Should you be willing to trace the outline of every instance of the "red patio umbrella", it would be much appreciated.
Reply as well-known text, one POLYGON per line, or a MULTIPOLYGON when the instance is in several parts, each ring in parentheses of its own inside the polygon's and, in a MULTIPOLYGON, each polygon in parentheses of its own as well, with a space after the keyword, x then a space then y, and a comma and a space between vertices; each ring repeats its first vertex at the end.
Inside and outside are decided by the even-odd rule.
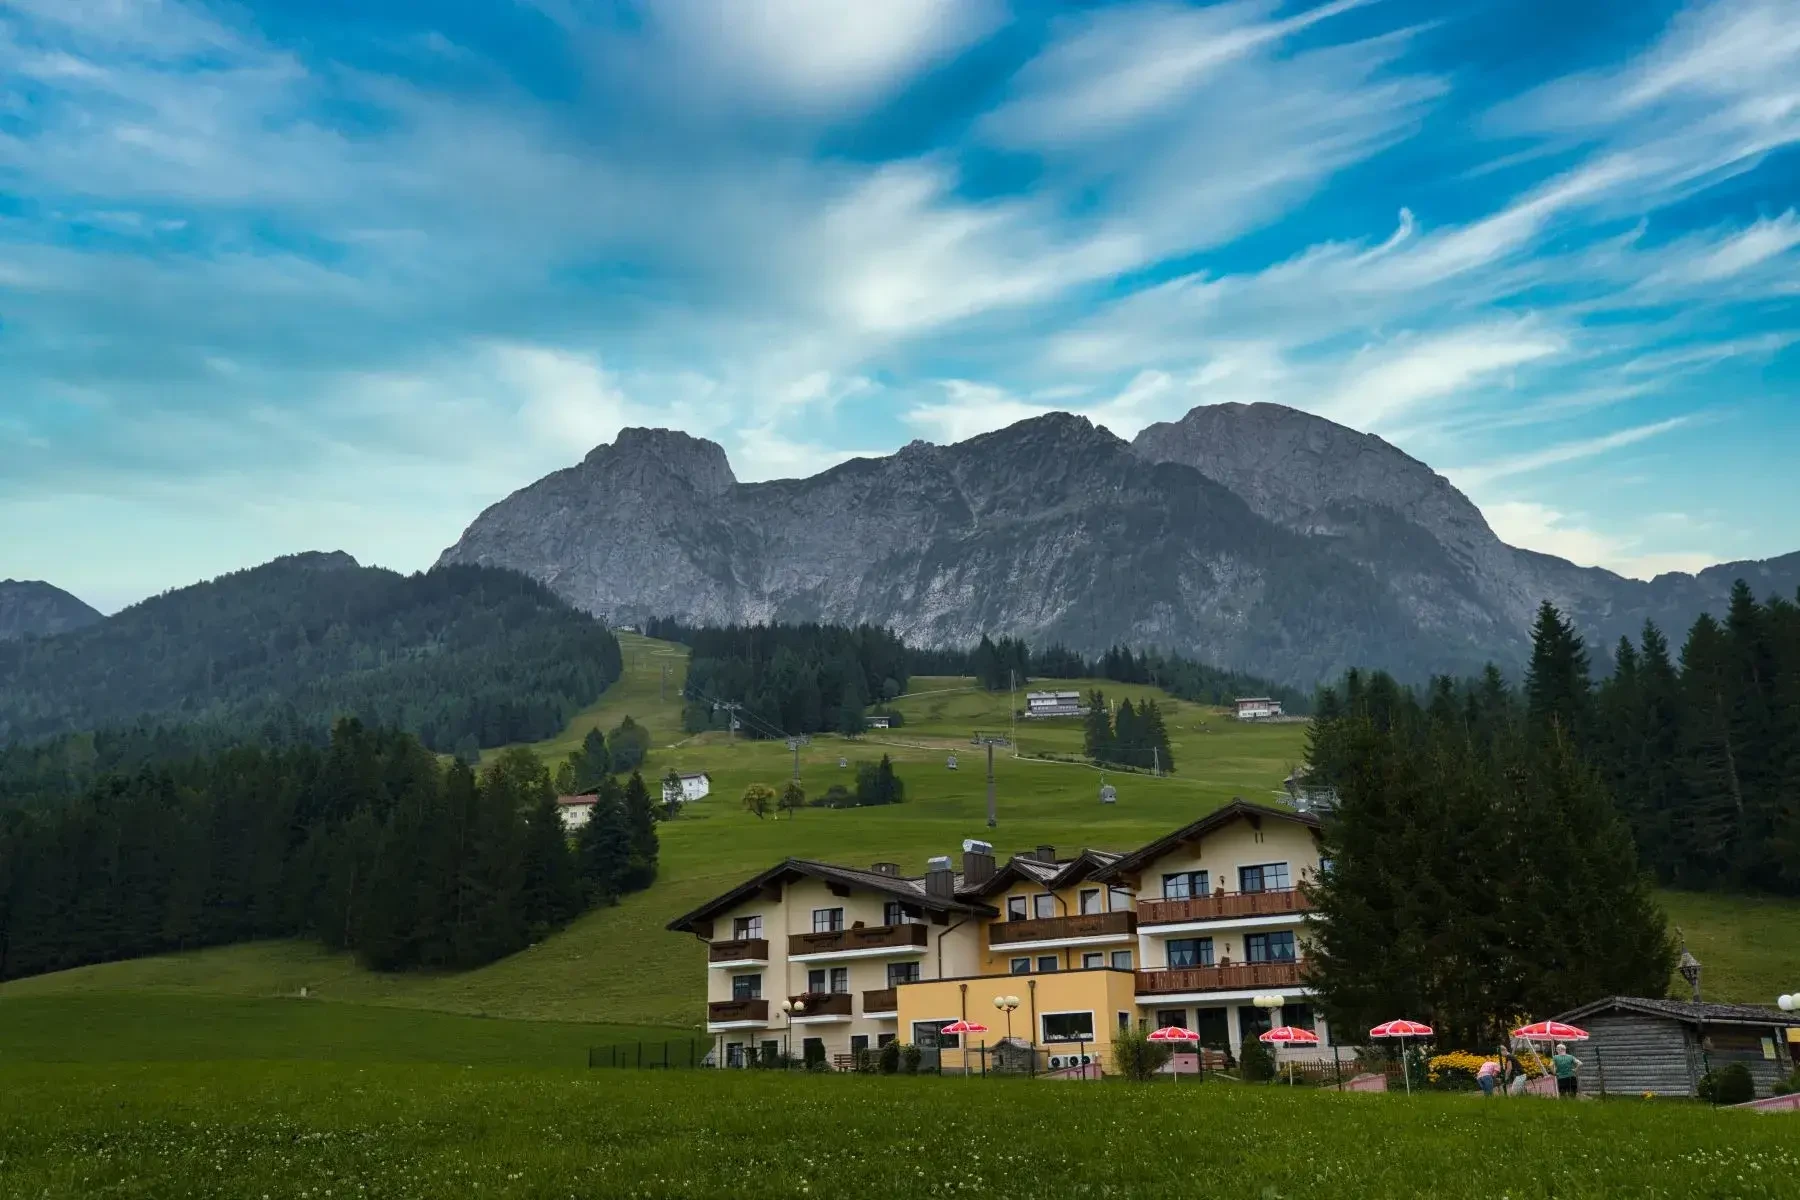
POLYGON ((1563 1042, 1588 1040, 1590 1035, 1584 1030, 1571 1025, 1551 1020, 1547 1020, 1523 1026, 1512 1031, 1512 1037, 1529 1041, 1540 1041, 1563 1042))
POLYGON ((1410 1095, 1410 1074, 1406 1067, 1404 1056, 1405 1040, 1411 1038, 1427 1038, 1432 1036, 1434 1032, 1431 1026, 1405 1019, 1395 1019, 1376 1026, 1369 1030, 1370 1037, 1396 1039, 1401 1042, 1402 1073, 1406 1091, 1410 1095))
POLYGON ((1197 1042, 1201 1039, 1199 1034, 1178 1026, 1160 1027, 1146 1036, 1148 1041, 1160 1043, 1167 1042, 1197 1042))
MULTIPOLYGON (((1299 1027, 1283 1026, 1273 1028, 1259 1035, 1259 1040, 1272 1046, 1287 1045, 1317 1045, 1320 1039, 1313 1031, 1299 1027)), ((1292 1064, 1290 1060, 1289 1066, 1290 1086, 1292 1083, 1292 1064)))
MULTIPOLYGON (((962 1019, 945 1026, 940 1030, 941 1034, 965 1035, 978 1033, 983 1034, 989 1031, 987 1026, 977 1023, 962 1019)), ((968 1074, 967 1061, 967 1049, 966 1041, 962 1045, 964 1060, 964 1068, 965 1078, 968 1074)))

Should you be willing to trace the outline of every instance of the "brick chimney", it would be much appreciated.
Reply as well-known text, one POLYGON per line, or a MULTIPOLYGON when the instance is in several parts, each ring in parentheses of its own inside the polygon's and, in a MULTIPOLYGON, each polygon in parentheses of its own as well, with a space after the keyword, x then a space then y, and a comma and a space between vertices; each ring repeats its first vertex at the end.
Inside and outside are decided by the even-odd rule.
POLYGON ((949 856, 937 856, 928 861, 925 884, 927 894, 938 899, 948 900, 954 898, 955 878, 949 856))
POLYGON ((1036 848, 1036 856, 1039 861, 1046 863, 1055 863, 1057 860, 1055 847, 1052 845, 1041 845, 1036 848))

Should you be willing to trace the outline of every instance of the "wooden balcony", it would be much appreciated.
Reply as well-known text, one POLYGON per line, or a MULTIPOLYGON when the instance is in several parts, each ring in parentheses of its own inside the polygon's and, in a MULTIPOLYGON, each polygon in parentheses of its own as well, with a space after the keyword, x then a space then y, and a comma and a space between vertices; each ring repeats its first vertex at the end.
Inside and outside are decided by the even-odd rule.
POLYGON ((1179 900, 1140 899, 1137 903, 1137 921, 1144 926, 1163 924, 1221 920, 1246 917, 1295 914, 1310 911, 1310 904, 1298 888, 1257 892, 1218 893, 1210 896, 1179 900))
POLYGON ((821 993, 806 993, 789 998, 795 1006, 793 1018, 832 1016, 852 1016, 852 995, 847 992, 825 992, 821 993))
POLYGON ((710 945, 708 954, 709 962, 722 962, 745 961, 766 962, 768 958, 768 941, 762 938, 754 938, 715 942, 710 945))
POLYGON ((1130 911, 989 923, 989 947, 996 948, 1023 943, 1105 937, 1129 938, 1134 935, 1137 927, 1137 915, 1130 911))
POLYGON ((862 994, 862 1007, 864 1015, 875 1013, 893 1013, 897 1011, 897 989, 893 988, 865 990, 862 994))
POLYGON ((1136 994, 1141 995, 1177 994, 1216 991, 1293 987, 1301 984, 1301 964, 1297 961, 1260 963, 1234 963, 1208 967, 1151 969, 1136 971, 1136 994))
POLYGON ((768 1001, 764 999, 750 999, 748 1000, 727 1000, 710 1002, 708 1006, 708 1021, 714 1023, 755 1021, 767 1023, 768 1017, 768 1001))
POLYGON ((898 924, 846 929, 833 932, 790 934, 788 952, 790 957, 882 949, 902 950, 914 947, 923 948, 928 945, 928 929, 923 924, 898 924))

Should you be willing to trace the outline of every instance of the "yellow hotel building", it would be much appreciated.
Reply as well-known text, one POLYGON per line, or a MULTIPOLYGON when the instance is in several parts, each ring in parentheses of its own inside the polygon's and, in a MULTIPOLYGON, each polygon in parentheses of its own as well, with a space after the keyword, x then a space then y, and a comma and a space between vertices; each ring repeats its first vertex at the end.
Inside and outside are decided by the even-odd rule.
POLYGON ((959 864, 941 856, 912 876, 892 862, 857 868, 789 858, 669 924, 706 943, 707 1025, 720 1066, 745 1065, 757 1056, 821 1054, 830 1062, 899 1039, 956 1070, 969 1048, 940 1029, 964 1018, 991 1030, 970 1040, 992 1049, 1004 1039, 1039 1052, 1053 1069, 1090 1060, 1109 1070, 1112 1033, 1122 1027, 1180 1025, 1198 1031, 1204 1045, 1232 1050, 1273 1023, 1313 1027, 1327 1047, 1330 1033, 1314 1013, 1301 979, 1308 905, 1298 886, 1321 869, 1318 818, 1237 800, 1129 854, 1088 849, 1064 859, 1046 845, 999 863, 984 843, 967 843, 959 864), (1272 995, 1283 1001, 1273 1012, 1252 1002, 1272 995), (995 1008, 996 997, 1017 997, 1011 1012, 995 1008))

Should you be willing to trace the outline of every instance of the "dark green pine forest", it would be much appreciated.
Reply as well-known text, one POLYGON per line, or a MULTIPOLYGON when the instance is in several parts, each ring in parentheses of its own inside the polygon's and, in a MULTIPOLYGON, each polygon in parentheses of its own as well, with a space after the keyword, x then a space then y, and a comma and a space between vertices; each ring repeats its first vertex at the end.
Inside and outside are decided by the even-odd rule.
POLYGON ((573 841, 564 833, 548 769, 528 750, 509 750, 479 774, 462 761, 445 763, 411 736, 344 720, 323 745, 245 746, 107 776, 80 796, 54 804, 0 808, 0 979, 122 958, 258 938, 304 936, 347 950, 374 969, 471 967, 517 951, 595 904, 604 904, 654 881, 658 856, 657 815, 641 775, 604 781, 592 818, 573 841))
POLYGON ((451 566, 409 576, 358 565, 346 554, 296 555, 154 597, 93 626, 53 637, 0 643, 0 743, 18 744, 59 734, 131 726, 183 726, 185 739, 288 741, 321 737, 341 714, 412 733, 430 749, 471 755, 475 748, 550 737, 619 676, 622 664, 616 639, 604 627, 526 577, 492 568, 451 566))
POLYGON ((1328 1014, 1354 1027, 1405 1014, 1433 1022, 1457 1044, 1484 1044, 1523 1014, 1548 1015, 1603 994, 1662 995, 1677 950, 1649 891, 1653 882, 1693 889, 1800 894, 1800 606, 1777 597, 1762 603, 1740 582, 1723 622, 1703 614, 1690 628, 1678 657, 1654 624, 1616 648, 1610 673, 1596 679, 1588 648, 1560 612, 1546 603, 1535 624, 1531 662, 1518 687, 1491 667, 1476 680, 1435 679, 1422 691, 1402 686, 1386 674, 1353 672, 1319 695, 1308 755, 1314 782, 1336 788, 1340 805, 1322 834, 1331 868, 1309 885, 1319 920, 1310 968, 1328 1014))

